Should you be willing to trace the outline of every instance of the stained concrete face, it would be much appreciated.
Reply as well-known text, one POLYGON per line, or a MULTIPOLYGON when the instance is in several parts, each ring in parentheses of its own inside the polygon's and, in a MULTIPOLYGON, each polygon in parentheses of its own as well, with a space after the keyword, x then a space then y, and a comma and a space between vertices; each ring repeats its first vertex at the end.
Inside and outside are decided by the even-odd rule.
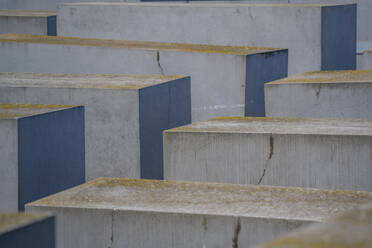
POLYGON ((39 105, 17 104, 0 104, 0 155, 1 159, 0 176, 0 212, 24 210, 24 204, 85 182, 84 126, 84 108, 61 105, 39 105))
POLYGON ((372 200, 372 194, 368 192, 336 191, 309 189, 226 184, 142 180, 136 179, 102 178, 26 205, 27 212, 36 212, 48 210, 56 212, 57 218, 57 247, 160 247, 184 247, 190 245, 194 247, 212 246, 216 245, 225 247, 248 246, 260 243, 270 237, 274 237, 308 223, 323 221, 323 219, 372 200))
POLYGON ((363 54, 358 54, 357 59, 358 57, 358 69, 361 70, 371 70, 372 68, 372 50, 367 50, 362 53, 363 54))
POLYGON ((61 5, 58 11, 59 34, 65 36, 154 41, 230 45, 261 46, 289 48, 289 75, 317 70, 327 70, 356 69, 356 5, 352 4, 348 5, 268 4, 264 5, 250 4, 214 4, 152 3, 78 3, 61 5))
POLYGON ((265 84, 265 108, 267 116, 288 117, 334 118, 372 118, 372 109, 369 107, 372 106, 372 71, 344 71, 332 72, 328 71, 326 72, 313 72, 302 74, 265 84))
POLYGON ((0 56, 8 59, 0 61, 0 67, 2 71, 21 72, 74 73, 107 73, 189 75, 191 79, 192 121, 204 120, 222 115, 246 115, 264 116, 264 103, 263 84, 287 76, 287 50, 278 50, 269 48, 218 46, 148 42, 120 41, 58 37, 15 35, 0 35, 0 56), (256 63, 261 65, 260 70, 254 70, 248 64, 256 63), (247 87, 254 93, 249 98, 245 92, 247 87))
POLYGON ((278 239, 265 243, 256 248, 284 248, 288 247, 299 248, 305 247, 312 248, 322 247, 326 248, 339 247, 351 248, 360 247, 372 247, 372 239, 371 235, 372 229, 372 204, 367 204, 333 218, 321 224, 314 224, 278 238, 278 239))
POLYGON ((58 74, 8 73, 0 73, 0 101, 14 101, 24 103, 42 103, 77 104, 85 106, 86 114, 86 179, 90 180, 102 176, 114 176, 159 179, 163 179, 163 164, 162 131, 171 128, 191 123, 190 82, 189 77, 177 76, 145 75, 132 76, 126 75, 82 75, 58 74))
POLYGON ((275 118, 254 118, 226 117, 204 122, 197 123, 164 132, 164 161, 165 179, 174 180, 208 181, 244 184, 256 184, 350 190, 361 190, 372 191, 372 184, 370 177, 372 170, 372 120, 332 119, 297 119, 275 118))
POLYGON ((29 34, 40 35, 56 35, 56 13, 51 11, 28 11, 4 10, 0 10, 0 34, 11 33, 29 34))
POLYGON ((38 214, 36 213, 32 214, 28 213, 5 213, 0 215, 0 246, 3 248, 28 247, 49 248, 55 248, 55 218, 50 214, 42 213, 38 214))

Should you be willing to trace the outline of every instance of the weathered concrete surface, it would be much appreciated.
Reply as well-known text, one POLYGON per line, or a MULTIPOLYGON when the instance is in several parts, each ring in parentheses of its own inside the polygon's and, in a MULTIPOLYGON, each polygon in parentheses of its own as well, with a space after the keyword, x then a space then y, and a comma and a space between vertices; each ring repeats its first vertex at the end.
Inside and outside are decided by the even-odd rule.
POLYGON ((0 247, 5 248, 31 247, 46 248, 55 248, 55 219, 53 215, 46 213, 5 213, 0 215, 0 247))
POLYGON ((136 76, 105 74, 106 75, 54 74, 12 73, 0 73, 0 102, 13 101, 21 103, 68 104, 84 105, 86 112, 85 118, 86 122, 86 179, 90 180, 101 176, 142 177, 156 179, 163 179, 162 131, 191 123, 190 82, 190 78, 181 76, 143 75, 136 76))
POLYGON ((370 50, 365 50, 362 54, 358 54, 358 69, 361 70, 371 70, 372 68, 372 49, 370 50))
POLYGON ((50 11, 27 11, 5 10, 0 10, 0 34, 9 33, 19 33, 39 35, 56 35, 56 12, 50 11))
POLYGON ((104 38, 134 40, 193 43, 226 45, 263 46, 289 48, 289 74, 318 70, 355 69, 356 65, 356 4, 342 5, 275 4, 226 4, 140 3, 75 3, 61 5, 58 11, 59 34, 65 36, 104 38))
POLYGON ((149 42, 103 40, 97 39, 85 39, 62 37, 21 35, 0 35, 0 57, 7 58, 0 60, 0 70, 14 72, 80 73, 100 73, 147 74, 190 75, 191 79, 192 121, 204 120, 222 115, 245 115, 264 116, 264 83, 279 79, 287 76, 287 50, 280 50, 269 48, 218 46, 149 42))
POLYGON ((361 190, 372 191, 372 120, 334 119, 308 119, 236 117, 223 117, 213 120, 198 123, 170 130, 164 131, 164 179, 175 180, 209 181, 230 183, 271 185, 339 189, 361 190))
POLYGON ((64 105, 39 105, 17 104, 0 104, 0 183, 0 213, 5 212, 23 210, 24 204, 85 182, 84 126, 84 108, 64 105))
POLYGON ((363 248, 372 247, 372 204, 367 204, 329 220, 324 223, 318 224, 314 224, 278 238, 278 239, 265 243, 256 248, 304 248, 302 247, 311 248, 332 248, 336 247, 351 248, 356 248, 358 247, 363 248))
POLYGON ((85 2, 139 2, 136 0, 0 0, 0 9, 5 9, 16 10, 14 9, 23 10, 56 10, 58 5, 59 4, 64 3, 85 2))
POLYGON ((265 108, 266 116, 289 117, 333 118, 368 118, 372 119, 372 70, 368 71, 331 71, 311 72, 302 74, 265 84, 265 108))
POLYGON ((372 202, 372 193, 367 192, 339 191, 333 191, 310 189, 228 184, 165 181, 158 181, 116 178, 101 178, 82 185, 26 205, 26 211, 33 212, 49 210, 55 212, 57 216, 57 246, 66 248, 73 247, 110 247, 114 248, 123 247, 133 248, 152 247, 156 248, 167 247, 247 247, 275 237, 282 233, 311 222, 318 222, 329 216, 351 209, 360 204, 372 202))

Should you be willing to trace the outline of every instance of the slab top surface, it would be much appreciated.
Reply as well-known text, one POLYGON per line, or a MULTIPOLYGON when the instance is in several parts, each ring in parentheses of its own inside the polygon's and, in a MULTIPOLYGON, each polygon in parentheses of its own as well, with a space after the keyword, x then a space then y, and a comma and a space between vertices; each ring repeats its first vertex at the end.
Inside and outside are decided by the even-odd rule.
POLYGON ((54 11, 41 11, 23 10, 0 10, 0 16, 7 17, 41 17, 56 16, 56 12, 54 11))
POLYGON ((206 53, 212 53, 232 55, 246 55, 269 52, 283 50, 283 49, 260 47, 234 46, 225 46, 211 45, 195 44, 173 43, 156 42, 146 41, 109 40, 105 39, 79 38, 73 37, 51 36, 20 34, 2 34, 0 37, 0 42, 34 43, 39 44, 47 44, 71 46, 87 46, 96 47, 119 48, 142 50, 155 50, 187 52, 206 53))
POLYGON ((343 83, 372 83, 372 70, 346 70, 344 71, 323 71, 309 72, 297 75, 267 83, 267 85, 286 84, 320 84, 343 83))
POLYGON ((77 107, 77 105, 52 105, 30 104, 16 104, 0 103, 0 120, 3 119, 16 119, 47 113, 74 107, 77 107))
POLYGON ((333 214, 354 208, 359 204, 372 203, 372 193, 357 191, 335 191, 287 187, 279 187, 212 183, 169 181, 134 179, 116 178, 100 178, 84 184, 28 204, 26 206, 31 206, 63 208, 80 208, 153 212, 200 214, 235 216, 293 219, 319 221, 333 214))
POLYGON ((45 219, 54 216, 48 213, 23 213, 17 212, 19 213, 13 212, 15 213, 6 213, 0 214, 0 235, 31 224, 45 219))
POLYGON ((114 89, 139 89, 183 78, 185 76, 161 75, 130 75, 108 74, 55 74, 33 73, 0 73, 0 87, 39 87, 62 88, 91 88, 114 89))
POLYGON ((214 7, 224 7, 222 8, 231 7, 280 7, 289 8, 287 7, 296 8, 300 7, 303 8, 305 7, 310 8, 328 6, 345 5, 349 4, 353 4, 352 0, 346 4, 339 3, 341 4, 320 4, 315 3, 311 4, 289 3, 246 3, 242 2, 236 3, 194 3, 196 2, 188 3, 172 3, 168 2, 164 3, 152 2, 140 3, 134 2, 136 3, 120 2, 89 2, 67 3, 63 3, 62 5, 70 6, 68 5, 77 6, 145 6, 150 7, 159 6, 164 7, 162 6, 177 7, 205 7, 209 8, 214 7))
POLYGON ((275 134, 291 134, 324 135, 349 135, 372 136, 372 119, 317 119, 295 118, 265 117, 218 117, 220 118, 212 119, 207 121, 199 122, 165 131, 166 133, 179 132, 215 133, 230 133, 275 134))
POLYGON ((372 205, 366 205, 345 213, 334 218, 324 223, 311 225, 300 229, 273 241, 270 241, 256 248, 259 248, 319 248, 365 248, 372 247, 372 205))

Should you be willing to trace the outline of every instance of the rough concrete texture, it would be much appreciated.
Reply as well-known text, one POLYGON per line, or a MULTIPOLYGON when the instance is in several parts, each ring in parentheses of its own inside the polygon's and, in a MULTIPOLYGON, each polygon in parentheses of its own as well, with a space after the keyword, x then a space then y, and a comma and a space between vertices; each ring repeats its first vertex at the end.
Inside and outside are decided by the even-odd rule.
POLYGON ((85 106, 86 113, 85 117, 86 129, 86 179, 90 180, 102 176, 138 177, 145 176, 155 179, 163 179, 162 140, 162 131, 171 128, 191 123, 190 82, 189 77, 177 76, 147 75, 135 75, 137 76, 107 74, 103 75, 57 74, 11 73, 0 73, 0 101, 13 101, 23 103, 42 103, 77 104, 85 106), (154 167, 154 171, 148 175, 147 171, 154 167))
POLYGON ((121 41, 43 36, 21 35, 0 35, 0 57, 8 58, 0 61, 0 70, 14 72, 80 73, 101 73, 190 75, 191 81, 192 121, 204 120, 222 115, 233 115, 256 114, 255 109, 260 115, 264 115, 264 101, 263 84, 287 76, 287 50, 277 50, 273 48, 217 46, 151 42, 121 41), (246 86, 255 93, 252 99, 246 99, 246 86), (259 64, 261 70, 251 70, 259 64), (254 66, 247 66, 250 62, 254 66), (244 103, 248 102, 249 106, 244 103))
POLYGON ((314 224, 289 234, 283 236, 273 241, 271 241, 257 247, 258 248, 304 248, 302 247, 311 248, 332 248, 336 247, 349 248, 365 248, 372 247, 372 204, 367 204, 345 213, 323 223, 319 224, 314 224))
POLYGON ((311 189, 227 184, 145 180, 116 178, 101 178, 29 204, 25 207, 28 212, 53 211, 57 214, 57 247, 135 247, 139 248, 144 247, 239 247, 257 244, 271 237, 276 237, 280 234, 311 222, 318 222, 330 216, 353 208, 359 204, 372 202, 372 194, 368 192, 346 191, 332 191, 311 189))
POLYGON ((361 70, 371 70, 372 68, 372 49, 370 50, 365 50, 362 54, 358 54, 357 59, 358 57, 358 62, 357 60, 358 65, 358 69, 361 70))
POLYGON ((84 163, 84 108, 68 105, 40 105, 18 104, 0 104, 0 156, 1 160, 0 173, 0 213, 5 212, 23 210, 26 203, 85 182, 84 163))
POLYGON ((56 12, 50 11, 28 11, 6 10, 0 10, 0 34, 9 33, 19 33, 39 35, 56 35, 56 12))
POLYGON ((282 118, 223 117, 212 120, 198 123, 170 130, 164 131, 164 179, 175 180, 210 181, 229 183, 289 186, 323 188, 329 189, 372 190, 372 120, 344 119, 310 119, 282 118))
POLYGON ((333 118, 372 118, 372 70, 368 71, 333 71, 311 72, 302 74, 265 84, 265 108, 266 116, 289 117, 333 118))
POLYGON ((55 248, 55 223, 54 216, 48 213, 18 213, 12 212, 8 213, 0 214, 0 246, 3 248, 34 247, 43 248, 55 248))
POLYGON ((289 74, 318 70, 355 69, 356 63, 356 8, 355 4, 345 5, 274 4, 224 4, 143 3, 76 3, 61 5, 58 11, 59 34, 65 36, 136 40, 209 44, 228 45, 263 46, 289 48, 289 74))

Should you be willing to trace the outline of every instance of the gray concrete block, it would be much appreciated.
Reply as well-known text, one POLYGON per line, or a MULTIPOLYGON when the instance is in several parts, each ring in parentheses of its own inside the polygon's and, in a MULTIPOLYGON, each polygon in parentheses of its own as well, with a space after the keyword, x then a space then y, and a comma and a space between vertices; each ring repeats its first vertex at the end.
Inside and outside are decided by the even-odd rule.
POLYGON ((0 214, 0 247, 5 248, 37 247, 40 248, 55 248, 55 219, 53 215, 46 213, 13 213, 8 213, 0 214))
POLYGON ((0 156, 1 160, 0 173, 0 212, 24 210, 24 204, 85 182, 84 126, 84 108, 68 105, 39 105, 17 104, 0 104, 0 156))
POLYGON ((21 103, 41 103, 76 104, 85 106, 86 114, 86 179, 90 180, 101 176, 112 176, 163 179, 163 165, 162 132, 167 129, 184 125, 191 123, 190 82, 190 78, 181 76, 143 75, 136 76, 105 74, 106 75, 54 74, 12 73, 0 73, 0 101, 13 101, 21 103))
POLYGON ((310 248, 316 248, 320 247, 324 248, 343 247, 347 248, 366 247, 372 247, 372 239, 371 235, 372 231, 372 204, 367 204, 328 220, 324 223, 311 225, 292 232, 292 233, 284 235, 275 240, 264 243, 263 245, 257 246, 257 248, 301 248, 305 247, 310 248))
POLYGON ((151 41, 153 41, 248 46, 261 46, 289 48, 289 74, 301 73, 309 71, 324 70, 355 69, 356 65, 356 4, 347 5, 271 4, 232 4, 158 3, 74 3, 76 4, 62 4, 58 10, 59 35, 67 36, 151 41))
POLYGON ((56 35, 56 13, 51 11, 26 11, 4 10, 0 10, 0 34, 9 33, 15 33, 41 35, 56 35))
POLYGON ((358 62, 357 60, 358 65, 358 69, 361 70, 371 70, 372 68, 372 49, 368 49, 370 50, 365 50, 362 54, 358 54, 357 59, 358 57, 358 62))
POLYGON ((334 191, 308 189, 261 186, 187 182, 142 180, 138 179, 101 178, 29 204, 25 207, 28 212, 51 211, 55 212, 57 217, 57 247, 65 248, 76 247, 84 248, 107 247, 117 248, 122 247, 135 248, 152 247, 156 248, 169 247, 177 248, 190 247, 248 247, 276 237, 281 234, 312 222, 319 222, 330 216, 353 208, 359 204, 367 203, 372 201, 372 192, 334 191))
POLYGON ((0 70, 12 72, 80 73, 158 74, 177 75, 189 75, 191 79, 192 121, 197 121, 217 117, 223 115, 245 115, 264 116, 264 83, 279 79, 287 76, 288 59, 286 50, 268 48, 248 47, 214 46, 190 44, 128 41, 120 41, 93 39, 85 39, 62 37, 21 35, 0 35, 0 57, 8 59, 0 60, 0 70))
POLYGON ((368 118, 372 119, 372 71, 325 71, 321 72, 313 72, 301 74, 284 79, 265 84, 265 108, 266 116, 287 117, 333 118, 368 118))
POLYGON ((245 184, 256 184, 350 190, 359 190, 372 191, 372 120, 346 119, 318 119, 231 117, 223 117, 212 120, 198 123, 170 130, 164 131, 164 177, 169 180, 206 181, 245 184))

